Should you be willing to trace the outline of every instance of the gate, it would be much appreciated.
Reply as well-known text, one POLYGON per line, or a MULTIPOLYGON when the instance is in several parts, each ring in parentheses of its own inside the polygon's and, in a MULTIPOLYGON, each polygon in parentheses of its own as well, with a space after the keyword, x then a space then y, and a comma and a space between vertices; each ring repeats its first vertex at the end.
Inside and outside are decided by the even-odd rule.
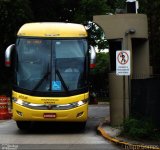
POLYGON ((154 123, 158 126, 160 126, 160 116, 159 118, 160 110, 160 76, 158 77, 154 77, 147 79, 132 79, 131 84, 131 115, 135 117, 143 117, 147 118, 152 119, 154 123))

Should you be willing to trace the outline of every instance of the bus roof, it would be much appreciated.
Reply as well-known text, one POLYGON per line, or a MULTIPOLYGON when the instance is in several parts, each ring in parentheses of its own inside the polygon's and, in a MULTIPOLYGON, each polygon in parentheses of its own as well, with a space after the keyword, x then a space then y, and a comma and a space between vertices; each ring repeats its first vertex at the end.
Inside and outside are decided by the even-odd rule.
POLYGON ((79 24, 69 23, 58 23, 50 22, 46 23, 41 22, 43 23, 28 23, 23 25, 19 30, 17 34, 18 36, 33 37, 87 37, 87 33, 83 25, 79 24))

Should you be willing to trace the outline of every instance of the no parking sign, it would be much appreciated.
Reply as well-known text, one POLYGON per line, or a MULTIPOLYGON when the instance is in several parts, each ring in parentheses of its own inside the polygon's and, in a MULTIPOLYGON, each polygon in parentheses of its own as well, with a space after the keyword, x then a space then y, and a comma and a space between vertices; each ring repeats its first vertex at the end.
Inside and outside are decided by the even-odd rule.
POLYGON ((123 50, 119 51, 116 51, 116 75, 123 76, 129 76, 130 74, 130 51, 128 50, 123 50))

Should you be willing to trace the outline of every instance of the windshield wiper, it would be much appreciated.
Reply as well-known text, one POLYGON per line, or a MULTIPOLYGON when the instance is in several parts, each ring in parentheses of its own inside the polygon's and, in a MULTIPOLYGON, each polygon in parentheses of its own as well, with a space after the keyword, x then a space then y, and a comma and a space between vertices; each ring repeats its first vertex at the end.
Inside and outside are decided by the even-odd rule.
POLYGON ((47 72, 43 77, 36 85, 32 90, 34 91, 38 89, 44 81, 51 73, 52 72, 47 72))
POLYGON ((34 91, 38 89, 44 81, 51 73, 49 70, 49 65, 48 63, 48 68, 46 74, 44 74, 43 78, 40 80, 32 90, 34 91))
MULTIPOLYGON (((47 71, 45 75, 43 77, 36 85, 32 90, 34 91, 38 89, 44 81, 51 73, 50 71, 47 71)), ((59 70, 56 69, 56 73, 60 80, 62 84, 62 85, 67 93, 69 93, 68 87, 67 86, 60 73, 59 70)))
POLYGON ((69 94, 69 91, 67 86, 60 73, 58 69, 56 69, 56 73, 58 76, 60 80, 61 81, 64 88, 67 93, 69 94))

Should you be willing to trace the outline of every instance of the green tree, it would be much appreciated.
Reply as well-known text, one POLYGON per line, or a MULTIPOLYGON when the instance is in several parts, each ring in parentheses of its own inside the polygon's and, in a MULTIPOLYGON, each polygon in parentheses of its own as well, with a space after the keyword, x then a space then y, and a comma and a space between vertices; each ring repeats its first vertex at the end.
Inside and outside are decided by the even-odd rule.
MULTIPOLYGON (((4 66, 4 52, 7 46, 11 44, 11 43, 15 43, 15 40, 16 34, 20 26, 25 23, 30 21, 32 18, 32 12, 30 8, 29 1, 27 0, 0 0, 0 34, 1 32, 0 41, 0 68, 1 72, 0 77, 0 85, 2 85, 2 82, 8 81, 8 76, 6 75, 10 74, 4 70, 6 70, 4 66)), ((2 88, 1 86, 0 88, 2 88)))
POLYGON ((16 34, 20 26, 25 23, 30 21, 32 17, 32 12, 30 8, 29 1, 27 0, 1 0, 0 3, 0 23, 1 21, 0 28, 1 34, 0 38, 0 42, 2 47, 0 48, 4 48, 9 44, 15 41, 16 34))
POLYGON ((151 64, 153 67, 154 74, 160 74, 160 66, 159 68, 160 60, 160 14, 160 1, 158 0, 153 0, 155 1, 149 0, 139 0, 140 5, 140 9, 139 12, 142 13, 146 13, 148 17, 149 33, 150 50, 151 58, 151 64))
POLYGON ((96 15, 103 15, 107 13, 107 10, 108 12, 110 8, 107 6, 106 1, 107 0, 99 0, 101 1, 93 0, 80 0, 79 2, 79 6, 77 7, 74 15, 74 19, 72 19, 76 22, 83 23, 81 22, 87 21, 91 21, 93 20, 93 16, 96 15))
POLYGON ((108 95, 108 79, 109 65, 110 67, 109 60, 109 53, 99 52, 101 53, 97 53, 96 63, 96 67, 92 70, 91 69, 90 77, 90 81, 93 89, 92 90, 96 92, 100 97, 101 99, 102 93, 100 92, 104 91, 106 94, 107 97, 108 95))
POLYGON ((96 66, 93 70, 93 72, 94 74, 101 73, 107 74, 109 71, 109 53, 101 52, 99 53, 97 53, 96 62, 96 66))
POLYGON ((97 46, 99 50, 99 51, 104 49, 109 47, 103 31, 99 26, 92 22, 93 20, 93 16, 96 15, 105 15, 110 9, 110 7, 106 5, 106 0, 96 1, 98 0, 81 0, 79 3, 79 7, 76 9, 73 20, 76 22, 85 24, 87 29, 88 29, 89 40, 89 44, 93 46, 97 46))
POLYGON ((107 5, 110 6, 109 12, 107 13, 113 13, 114 14, 117 8, 121 9, 125 9, 126 4, 126 0, 107 0, 107 5))
POLYGON ((79 6, 80 0, 60 0, 56 1, 52 0, 30 0, 32 11, 33 11, 34 21, 38 22, 41 21, 47 21, 56 22, 54 21, 63 22, 72 22, 74 21, 73 17, 75 13, 75 12, 79 6))
POLYGON ((102 28, 93 22, 88 22, 88 25, 87 23, 86 28, 88 28, 87 32, 88 30, 89 44, 96 47, 97 47, 99 52, 107 48, 108 48, 108 43, 103 30, 102 28))

